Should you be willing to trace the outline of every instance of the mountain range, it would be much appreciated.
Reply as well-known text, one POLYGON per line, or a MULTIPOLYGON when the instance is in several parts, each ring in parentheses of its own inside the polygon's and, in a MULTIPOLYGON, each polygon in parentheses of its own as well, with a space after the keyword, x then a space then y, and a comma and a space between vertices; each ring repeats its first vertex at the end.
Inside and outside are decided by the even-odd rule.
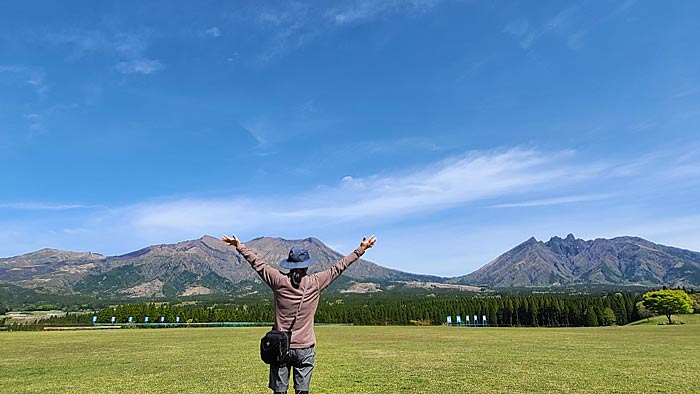
MULTIPOLYGON (((345 292, 361 292, 384 291, 404 287, 449 288, 465 290, 494 289, 508 287, 539 287, 589 285, 696 287, 700 285, 700 253, 657 244, 637 237, 620 237, 609 239, 581 240, 570 234, 565 238, 554 237, 546 242, 538 241, 534 237, 515 247, 479 269, 467 275, 451 278, 414 274, 388 268, 363 259, 353 264, 335 284, 337 290, 345 292)), ((235 292, 254 292, 263 288, 259 278, 244 259, 231 247, 214 237, 205 237, 167 245, 153 245, 121 256, 106 256, 89 252, 75 252, 47 249, 13 257, 0 259, 0 283, 46 292, 62 294, 90 294, 129 297, 166 297, 235 292)), ((343 256, 313 237, 297 240, 263 237, 247 241, 246 245, 274 267, 279 269, 278 262, 284 259, 293 245, 305 246, 320 261, 311 268, 311 273, 328 268, 343 256)))
MULTIPOLYGON (((0 282, 55 293, 67 293, 100 294, 133 297, 161 297, 184 296, 217 293, 253 291, 261 287, 261 281, 245 260, 234 248, 211 236, 204 236, 198 239, 166 245, 153 245, 121 256, 107 256, 86 252, 73 252, 50 249, 45 249, 15 257, 0 259, 0 282)), ((309 271, 313 273, 327 268, 343 257, 314 237, 300 240, 286 240, 279 238, 261 237, 249 241, 245 244, 273 267, 280 269, 279 262, 287 257, 290 248, 295 245, 305 246, 318 261, 309 271)), ((428 283, 434 281, 443 281, 440 277, 413 274, 391 269, 361 259, 350 266, 339 282, 345 285, 340 291, 370 291, 382 284, 406 282, 428 283)))
POLYGON ((467 275, 450 279, 450 283, 484 286, 493 288, 519 286, 595 285, 666 286, 673 287, 684 286, 697 287, 700 283, 700 253, 653 243, 642 238, 625 236, 608 239, 601 238, 587 241, 575 238, 572 233, 565 238, 553 237, 547 242, 538 241, 533 237, 500 256, 476 271, 467 275))

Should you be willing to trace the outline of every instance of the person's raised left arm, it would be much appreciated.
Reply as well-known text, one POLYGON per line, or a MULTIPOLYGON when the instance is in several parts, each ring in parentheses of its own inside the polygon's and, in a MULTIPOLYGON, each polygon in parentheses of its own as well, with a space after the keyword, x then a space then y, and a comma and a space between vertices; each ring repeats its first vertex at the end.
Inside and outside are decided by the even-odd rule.
POLYGON ((366 250, 372 248, 376 242, 376 237, 373 235, 368 239, 364 236, 359 247, 332 266, 324 271, 315 274, 319 281, 320 291, 326 288, 346 270, 351 264, 357 260, 364 254, 366 250))

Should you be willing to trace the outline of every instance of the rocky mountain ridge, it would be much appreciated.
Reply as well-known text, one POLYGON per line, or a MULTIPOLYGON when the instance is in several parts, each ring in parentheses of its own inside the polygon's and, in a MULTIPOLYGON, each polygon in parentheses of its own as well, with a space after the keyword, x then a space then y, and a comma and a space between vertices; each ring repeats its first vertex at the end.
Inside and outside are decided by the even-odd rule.
MULTIPOLYGON (((547 242, 538 241, 533 237, 503 254, 481 268, 467 275, 451 278, 413 274, 387 268, 363 259, 353 264, 336 283, 340 291, 351 292, 361 291, 372 292, 404 288, 475 290, 482 288, 568 286, 572 285, 667 286, 700 287, 700 253, 656 244, 638 237, 620 237, 609 239, 581 240, 570 234, 566 238, 553 237, 547 242)), ((153 245, 119 256, 108 256, 87 252, 74 252, 46 249, 18 256, 0 259, 0 282, 51 293, 111 295, 127 297, 166 297, 204 294, 254 291, 265 288, 256 274, 234 248, 213 237, 204 236, 200 238, 166 245, 153 245)), ((344 256, 312 237, 296 240, 262 237, 245 242, 247 246, 277 269, 293 245, 303 245, 320 261, 311 268, 312 273, 329 267, 344 256)))
POLYGON ((450 279, 448 282, 493 287, 577 285, 581 284, 659 286, 665 285, 671 287, 700 285, 700 253, 653 243, 642 238, 625 236, 608 239, 601 238, 587 241, 575 238, 572 233, 565 238, 553 237, 547 242, 538 241, 533 237, 505 253, 476 271, 467 275, 450 279))
MULTIPOLYGON (((190 240, 168 245, 152 245, 133 252, 118 256, 104 256, 92 253, 69 252, 46 249, 15 257, 0 259, 0 281, 25 287, 60 293, 82 293, 105 294, 139 297, 158 297, 221 293, 255 287, 261 283, 260 279, 238 252, 220 240, 209 235, 195 240, 190 240)), ((301 245, 307 248, 318 261, 309 271, 313 273, 329 267, 344 256, 328 247, 319 240, 312 237, 301 240, 286 240, 279 238, 261 237, 246 242, 247 246, 272 266, 279 269, 279 261, 283 260, 292 246, 301 245)), ((408 273, 383 267, 361 258, 342 275, 346 282, 384 282, 441 281, 442 278, 408 273)), ((347 283, 349 288, 354 283, 347 283)))

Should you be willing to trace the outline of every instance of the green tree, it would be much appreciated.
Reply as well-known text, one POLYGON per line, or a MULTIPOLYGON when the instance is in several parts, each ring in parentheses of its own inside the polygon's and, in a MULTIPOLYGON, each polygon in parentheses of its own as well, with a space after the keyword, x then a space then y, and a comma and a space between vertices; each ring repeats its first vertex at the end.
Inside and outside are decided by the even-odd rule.
POLYGON ((617 322, 616 315, 612 308, 608 307, 607 307, 602 311, 602 315, 603 317, 602 321, 599 321, 600 325, 607 326, 618 323, 617 322))
POLYGON ((690 298, 691 298, 693 303, 692 308, 693 306, 694 313, 700 313, 700 293, 692 293, 694 294, 689 294, 690 298))
POLYGON ((668 318, 669 324, 672 324, 671 315, 674 314, 684 314, 693 312, 692 301, 688 295, 682 290, 659 290, 645 293, 642 298, 643 304, 645 307, 659 314, 663 314, 668 318))
POLYGON ((584 311, 584 325, 588 327, 595 327, 599 326, 599 324, 596 311, 591 306, 591 308, 584 311))
POLYGON ((647 319, 653 316, 653 312, 647 309, 644 305, 642 301, 640 301, 636 303, 636 307, 637 315, 640 319, 647 319))

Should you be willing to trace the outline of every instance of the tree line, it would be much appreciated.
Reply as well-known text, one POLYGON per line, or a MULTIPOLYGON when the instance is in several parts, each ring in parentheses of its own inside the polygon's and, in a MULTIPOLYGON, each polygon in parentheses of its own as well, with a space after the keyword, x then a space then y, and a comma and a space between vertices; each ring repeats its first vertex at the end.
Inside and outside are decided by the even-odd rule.
MULTIPOLYGON (((544 327, 567 327, 623 325, 640 319, 639 306, 641 295, 621 292, 601 296, 581 295, 508 295, 456 297, 442 298, 428 296, 407 298, 392 295, 380 296, 352 296, 321 300, 315 318, 317 323, 351 324, 360 325, 409 325, 414 324, 437 325, 444 324, 450 315, 454 323, 457 316, 486 316, 487 325, 513 327, 521 326, 544 327)), ((127 323, 130 316, 135 324, 143 322, 146 316, 150 322, 159 322, 162 316, 167 323, 175 322, 177 317, 181 323, 224 322, 273 322, 273 308, 269 299, 253 304, 215 304, 211 305, 155 303, 127 304, 103 308, 97 315, 97 322, 109 324, 114 316, 116 323, 127 323)))
MULTIPOLYGON (((424 294, 370 294, 356 295, 327 293, 322 298, 316 314, 316 323, 368 325, 436 325, 445 324, 449 315, 456 324, 456 316, 461 316, 463 321, 476 315, 481 323, 482 316, 486 316, 488 326, 516 327, 520 326, 541 327, 569 327, 622 325, 652 316, 654 312, 660 314, 668 314, 650 304, 644 305, 642 294, 637 292, 616 292, 602 295, 578 294, 525 294, 511 293, 486 295, 424 294)), ((271 296, 222 301, 150 302, 128 303, 98 308, 96 312, 81 311, 71 308, 65 316, 48 318, 31 324, 13 323, 11 329, 40 329, 44 326, 77 325, 90 325, 95 315, 98 323, 111 323, 113 316, 118 324, 128 323, 130 316, 133 323, 143 323, 147 316, 149 323, 158 323, 162 316, 165 323, 174 323, 178 317, 181 324, 215 322, 251 322, 264 323, 273 321, 273 310, 271 296)), ((692 307, 685 306, 686 311, 700 312, 700 294, 687 290, 692 307)))

